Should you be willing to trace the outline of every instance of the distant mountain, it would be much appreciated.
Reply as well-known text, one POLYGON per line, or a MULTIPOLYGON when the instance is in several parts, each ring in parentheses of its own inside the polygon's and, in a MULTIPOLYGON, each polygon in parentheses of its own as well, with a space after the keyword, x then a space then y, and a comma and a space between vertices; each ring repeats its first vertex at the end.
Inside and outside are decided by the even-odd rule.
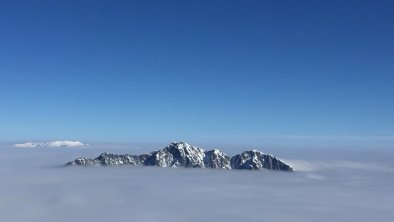
POLYGON ((19 144, 14 144, 13 146, 17 148, 43 148, 47 147, 51 148, 60 147, 77 147, 86 146, 86 144, 84 144, 79 141, 53 141, 51 142, 30 142, 19 144))
POLYGON ((66 166, 109 166, 132 165, 157 166, 162 167, 174 167, 197 168, 233 169, 242 169, 255 170, 264 169, 286 171, 294 171, 291 167, 273 156, 256 150, 246 151, 231 158, 222 151, 218 149, 207 151, 201 148, 192 146, 184 142, 173 142, 163 149, 146 154, 138 155, 131 155, 129 154, 119 155, 104 153, 94 159, 90 159, 82 157, 66 164, 66 166))

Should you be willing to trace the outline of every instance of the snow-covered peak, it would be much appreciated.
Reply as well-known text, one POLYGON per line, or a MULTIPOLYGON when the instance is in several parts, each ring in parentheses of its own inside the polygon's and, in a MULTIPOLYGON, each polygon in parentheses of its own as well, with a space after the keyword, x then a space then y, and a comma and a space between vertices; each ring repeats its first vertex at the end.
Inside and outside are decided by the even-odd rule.
POLYGON ((19 144, 14 144, 14 147, 19 148, 44 148, 49 147, 49 148, 68 147, 79 147, 86 146, 86 145, 79 141, 69 141, 65 140, 67 141, 60 141, 42 142, 30 142, 19 144))
POLYGON ((194 147, 189 144, 185 142, 181 141, 179 142, 173 142, 166 147, 169 147, 179 149, 188 149, 194 147))
POLYGON ((52 141, 54 142, 49 142, 47 145, 47 147, 76 147, 82 146, 86 145, 84 144, 79 141, 52 141))
POLYGON ((162 149, 151 152, 151 153, 139 155, 131 155, 127 154, 121 155, 116 155, 108 153, 104 153, 95 159, 79 158, 66 164, 67 166, 78 165, 86 166, 91 165, 113 166, 124 165, 141 165, 148 166, 171 167, 202 168, 229 169, 246 169, 255 170, 264 169, 288 171, 294 171, 291 167, 273 156, 257 150, 246 151, 231 158, 221 150, 217 149, 206 151, 204 149, 190 145, 184 142, 173 142, 162 149))

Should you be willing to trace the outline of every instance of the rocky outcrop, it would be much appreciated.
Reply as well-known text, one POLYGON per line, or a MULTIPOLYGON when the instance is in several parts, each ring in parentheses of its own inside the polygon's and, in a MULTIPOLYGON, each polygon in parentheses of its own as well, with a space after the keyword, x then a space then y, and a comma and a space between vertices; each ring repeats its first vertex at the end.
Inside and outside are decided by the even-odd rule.
POLYGON ((243 169, 256 170, 263 169, 276 170, 289 171, 293 171, 293 169, 289 166, 273 156, 269 154, 265 154, 261 152, 256 150, 251 150, 253 151, 246 151, 240 154, 236 155, 231 158, 231 167, 234 169, 243 169))
POLYGON ((291 167, 273 156, 256 150, 250 151, 246 151, 231 158, 222 151, 218 149, 207 151, 198 147, 192 146, 184 142, 175 142, 162 149, 148 154, 138 155, 129 155, 131 154, 117 155, 108 153, 104 153, 94 159, 80 158, 66 164, 67 166, 71 166, 75 165, 80 166, 90 166, 95 165, 100 166, 139 165, 149 166, 170 167, 201 168, 228 169, 243 169, 256 170, 263 169, 287 171, 294 171, 291 167))

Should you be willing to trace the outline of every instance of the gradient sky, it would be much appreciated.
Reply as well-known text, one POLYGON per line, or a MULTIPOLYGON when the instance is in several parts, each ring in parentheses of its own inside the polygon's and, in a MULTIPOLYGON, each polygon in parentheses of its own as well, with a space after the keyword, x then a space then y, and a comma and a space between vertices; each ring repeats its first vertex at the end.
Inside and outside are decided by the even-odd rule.
POLYGON ((0 1, 0 141, 75 139, 86 141, 127 142, 143 141, 148 142, 182 140, 193 142, 250 143, 293 146, 327 144, 354 146, 365 145, 391 147, 394 143, 394 1, 161 1, 13 1, 0 1))

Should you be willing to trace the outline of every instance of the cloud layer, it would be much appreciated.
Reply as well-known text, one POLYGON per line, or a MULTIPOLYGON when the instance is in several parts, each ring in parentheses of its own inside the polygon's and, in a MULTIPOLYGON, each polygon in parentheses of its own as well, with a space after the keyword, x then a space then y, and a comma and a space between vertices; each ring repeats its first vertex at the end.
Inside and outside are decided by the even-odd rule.
MULTIPOLYGON (((0 174, 4 179, 0 185, 0 221, 31 222, 107 221, 116 219, 122 221, 180 221, 224 221, 228 222, 243 221, 255 222, 274 221, 310 222, 317 221, 323 222, 334 221, 391 221, 394 216, 394 172, 392 172, 394 151, 380 152, 376 149, 372 153, 355 151, 349 154, 322 150, 313 155, 309 152, 298 150, 296 156, 286 154, 286 159, 294 164, 296 172, 292 173, 265 171, 240 171, 197 169, 182 169, 147 167, 110 167, 66 168, 62 165, 69 160, 81 156, 92 156, 104 151, 96 149, 22 149, 2 148, 0 158, 0 174), (307 155, 307 159, 298 158, 307 155)), ((137 153, 138 149, 104 149, 113 153, 137 153)))

